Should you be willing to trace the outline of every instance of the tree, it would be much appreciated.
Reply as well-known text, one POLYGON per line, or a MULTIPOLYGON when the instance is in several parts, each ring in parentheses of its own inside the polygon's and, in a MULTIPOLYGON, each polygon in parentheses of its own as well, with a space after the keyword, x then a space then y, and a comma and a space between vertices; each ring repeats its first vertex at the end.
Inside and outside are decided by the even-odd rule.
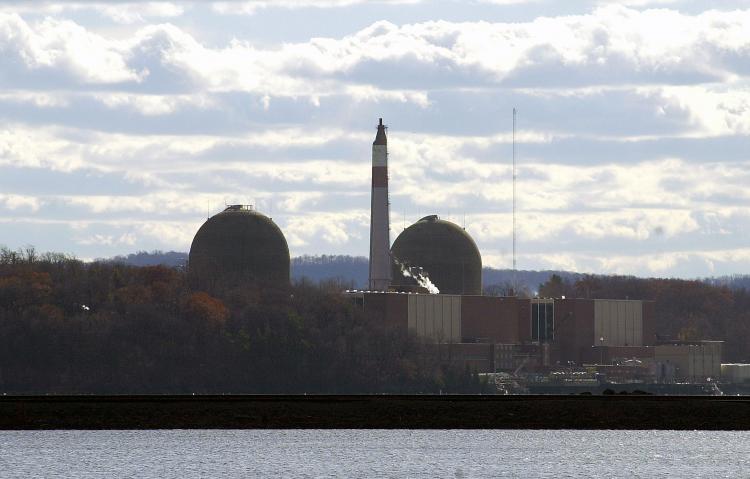
POLYGON ((557 274, 553 274, 548 281, 539 285, 539 296, 547 298, 561 298, 565 296, 571 296, 573 291, 572 285, 557 274))

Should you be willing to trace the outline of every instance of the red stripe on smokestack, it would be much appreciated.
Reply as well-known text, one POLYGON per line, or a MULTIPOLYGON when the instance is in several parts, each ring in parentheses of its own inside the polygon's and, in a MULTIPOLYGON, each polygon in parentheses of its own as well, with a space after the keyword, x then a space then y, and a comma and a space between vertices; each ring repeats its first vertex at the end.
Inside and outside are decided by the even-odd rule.
POLYGON ((372 167, 372 188, 383 187, 388 187, 388 178, 387 167, 372 167))
POLYGON ((380 118, 378 123, 376 137, 372 147, 372 178, 371 201, 370 243, 369 288, 376 291, 386 291, 390 288, 391 272, 390 237, 389 224, 388 173, 387 167, 388 161, 386 127, 380 118))

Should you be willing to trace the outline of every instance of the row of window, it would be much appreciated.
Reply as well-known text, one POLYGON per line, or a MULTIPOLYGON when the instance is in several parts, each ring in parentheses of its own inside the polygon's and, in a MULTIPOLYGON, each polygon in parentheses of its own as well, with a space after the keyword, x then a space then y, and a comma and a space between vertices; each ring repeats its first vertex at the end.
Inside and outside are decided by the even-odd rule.
POLYGON ((554 302, 532 302, 531 309, 531 333, 532 341, 537 341, 542 342, 554 340, 554 302))

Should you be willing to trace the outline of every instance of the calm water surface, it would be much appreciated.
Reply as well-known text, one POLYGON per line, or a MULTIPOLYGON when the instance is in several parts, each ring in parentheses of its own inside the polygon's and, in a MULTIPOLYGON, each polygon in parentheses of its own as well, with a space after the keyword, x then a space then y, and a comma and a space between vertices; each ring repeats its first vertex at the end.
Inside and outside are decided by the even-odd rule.
POLYGON ((288 477, 311 478, 392 477, 708 477, 750 477, 750 432, 602 431, 458 431, 266 430, 229 431, 219 430, 175 430, 171 431, 0 431, 0 477, 17 478, 171 478, 288 477))

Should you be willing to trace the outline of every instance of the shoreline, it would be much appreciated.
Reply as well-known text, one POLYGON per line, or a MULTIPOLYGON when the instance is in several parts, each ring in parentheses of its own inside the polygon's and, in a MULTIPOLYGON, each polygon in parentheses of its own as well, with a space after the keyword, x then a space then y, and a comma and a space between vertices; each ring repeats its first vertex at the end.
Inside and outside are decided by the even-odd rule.
POLYGON ((126 396, 0 396, 0 430, 111 429, 585 429, 750 430, 750 396, 639 396, 629 395, 589 396, 521 395, 515 396, 468 395, 130 395, 126 396))

